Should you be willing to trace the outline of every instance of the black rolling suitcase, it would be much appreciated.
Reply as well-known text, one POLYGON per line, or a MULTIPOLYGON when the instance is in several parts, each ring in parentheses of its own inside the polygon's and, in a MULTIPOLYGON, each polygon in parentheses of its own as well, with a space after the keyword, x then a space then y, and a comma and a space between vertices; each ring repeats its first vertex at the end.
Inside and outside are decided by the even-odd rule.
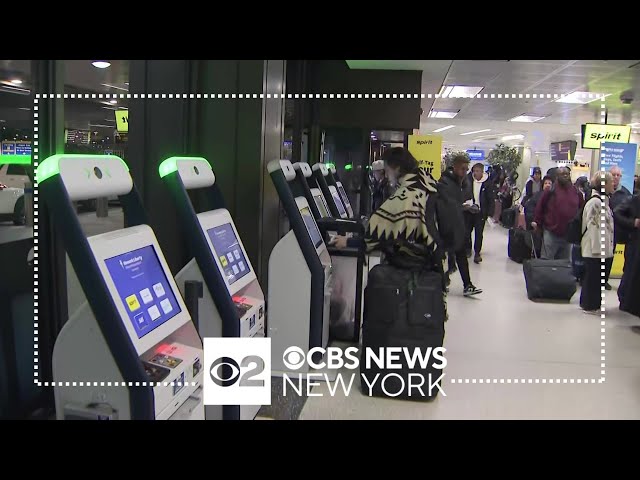
POLYGON ((512 207, 502 211, 501 218, 501 222, 504 227, 509 229, 514 227, 515 225, 518 212, 517 207, 512 207))
POLYGON ((530 259, 532 255, 532 243, 530 237, 530 233, 524 230, 515 228, 510 228, 508 236, 508 257, 512 260, 518 263, 522 263, 526 259, 530 259))
POLYGON ((367 367, 364 351, 368 348, 376 352, 382 347, 407 347, 411 354, 417 347, 424 357, 428 348, 442 347, 445 333, 444 323, 446 315, 443 288, 443 279, 441 274, 433 271, 420 271, 403 269, 387 264, 379 264, 370 271, 365 294, 364 316, 362 331, 362 350, 360 362, 361 386, 363 394, 367 395, 427 401, 436 397, 443 370, 433 365, 441 366, 440 361, 430 356, 426 368, 421 368, 418 361, 412 369, 401 352, 399 356, 402 365, 402 369, 389 369, 381 368, 373 362, 367 367), (420 382, 415 379, 425 378, 421 393, 417 388, 409 389, 410 374, 414 374, 412 384, 417 386, 420 382))
POLYGON ((528 300, 539 301, 549 300, 564 301, 570 301, 577 289, 576 280, 570 260, 549 260, 536 258, 524 261, 523 266, 523 270, 527 292, 528 300))
POLYGON ((527 230, 513 228, 509 230, 508 245, 508 255, 511 260, 521 264, 526 260, 533 258, 539 255, 541 250, 541 240, 539 235, 527 230))

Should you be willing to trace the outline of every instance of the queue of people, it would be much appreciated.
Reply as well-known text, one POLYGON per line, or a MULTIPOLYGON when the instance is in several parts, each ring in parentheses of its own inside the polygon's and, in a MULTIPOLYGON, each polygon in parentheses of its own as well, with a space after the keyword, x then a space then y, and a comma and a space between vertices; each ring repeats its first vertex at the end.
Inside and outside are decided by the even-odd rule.
MULTIPOLYGON (((371 248, 379 248, 389 254, 403 250, 429 253, 438 263, 441 259, 446 292, 451 274, 459 271, 463 284, 463 296, 472 296, 483 292, 471 280, 468 259, 473 257, 475 263, 481 263, 484 229, 487 219, 494 214, 497 188, 481 163, 474 164, 469 173, 470 158, 463 154, 455 155, 437 183, 406 149, 399 147, 385 151, 384 159, 372 167, 375 183, 372 192, 372 216, 364 241, 371 248), (430 197, 437 198, 432 209, 426 203, 430 197), (430 228, 429 234, 420 234, 421 229, 430 228)), ((577 250, 583 266, 583 273, 577 277, 581 284, 580 307, 586 314, 599 314, 601 306, 602 259, 604 258, 604 279, 607 290, 612 288, 609 281, 616 243, 625 243, 625 266, 618 293, 621 310, 640 316, 640 198, 636 189, 634 195, 621 184, 622 172, 616 166, 607 172, 598 171, 590 180, 583 176, 573 185, 569 167, 559 167, 543 177, 540 169, 536 167, 526 185, 523 202, 526 225, 542 239, 542 259, 571 261, 572 249, 577 250), (573 244, 567 239, 567 231, 577 218, 581 219, 582 238, 573 244)), ((338 246, 348 246, 345 238, 338 246)))

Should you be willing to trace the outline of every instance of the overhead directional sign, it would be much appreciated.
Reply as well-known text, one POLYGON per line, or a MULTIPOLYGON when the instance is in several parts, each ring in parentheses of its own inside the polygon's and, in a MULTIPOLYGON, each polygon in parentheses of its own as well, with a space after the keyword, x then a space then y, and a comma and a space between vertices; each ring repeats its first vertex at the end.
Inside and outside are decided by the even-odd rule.
POLYGON ((121 133, 128 133, 128 110, 117 110, 115 112, 117 131, 121 133))

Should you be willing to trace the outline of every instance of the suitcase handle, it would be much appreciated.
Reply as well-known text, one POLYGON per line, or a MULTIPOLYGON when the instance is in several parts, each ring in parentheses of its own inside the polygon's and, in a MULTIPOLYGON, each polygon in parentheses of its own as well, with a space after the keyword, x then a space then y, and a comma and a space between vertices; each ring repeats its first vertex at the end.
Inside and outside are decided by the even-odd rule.
MULTIPOLYGON (((535 246, 535 241, 532 230, 530 231, 532 250, 533 257, 536 259, 538 259, 537 252, 535 246)), ((544 236, 542 233, 542 240, 541 238, 542 244, 542 248, 544 248, 544 236)))

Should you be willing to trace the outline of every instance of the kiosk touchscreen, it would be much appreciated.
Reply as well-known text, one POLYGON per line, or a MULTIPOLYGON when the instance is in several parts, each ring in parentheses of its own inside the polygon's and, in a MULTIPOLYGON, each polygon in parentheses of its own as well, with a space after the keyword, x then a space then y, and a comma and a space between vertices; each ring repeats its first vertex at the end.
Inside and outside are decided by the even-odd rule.
POLYGON ((319 189, 314 188, 310 190, 313 196, 315 204, 320 212, 322 218, 326 218, 330 217, 329 209, 325 201, 324 197, 319 189))
POLYGON ((339 194, 342 201, 347 211, 348 217, 352 218, 353 216, 353 211, 348 197, 342 183, 338 180, 336 183, 339 194))
POLYGON ((116 156, 58 155, 42 161, 37 173, 41 194, 47 199, 71 262, 86 298, 78 310, 72 314, 59 333, 55 343, 52 363, 56 417, 62 419, 204 419, 202 388, 203 374, 203 346, 152 229, 138 218, 138 225, 86 238, 72 205, 72 201, 119 195, 126 211, 140 211, 141 204, 125 163, 116 156))
POLYGON ((349 218, 353 218, 354 214, 350 201, 342 183, 339 177, 336 169, 334 165, 330 165, 327 169, 329 174, 326 175, 329 185, 334 185, 337 189, 340 197, 346 209, 349 218))
POLYGON ((331 194, 332 198, 335 203, 341 218, 345 219, 348 218, 348 214, 344 206, 339 193, 336 187, 332 185, 328 185, 329 190, 331 194))
POLYGON ((247 337, 264 336, 265 311, 264 298, 257 282, 257 278, 232 220, 230 213, 226 210, 222 209, 199 214, 198 218, 208 241, 213 257, 220 272, 223 277, 238 314, 240 325, 240 337, 247 337))

